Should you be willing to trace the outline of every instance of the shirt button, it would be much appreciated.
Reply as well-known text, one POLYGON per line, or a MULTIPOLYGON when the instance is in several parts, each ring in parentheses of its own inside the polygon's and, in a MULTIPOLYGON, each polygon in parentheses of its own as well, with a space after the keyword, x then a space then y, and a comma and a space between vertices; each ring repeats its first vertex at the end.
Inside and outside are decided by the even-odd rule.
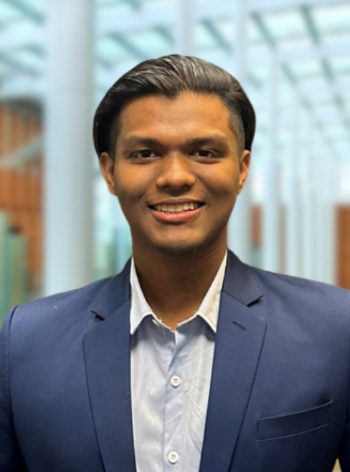
POLYGON ((168 460, 171 464, 175 464, 177 463, 179 459, 179 454, 175 451, 173 451, 168 454, 168 460))
POLYGON ((176 375, 171 378, 171 385, 176 388, 177 387, 180 385, 181 381, 180 377, 176 375))

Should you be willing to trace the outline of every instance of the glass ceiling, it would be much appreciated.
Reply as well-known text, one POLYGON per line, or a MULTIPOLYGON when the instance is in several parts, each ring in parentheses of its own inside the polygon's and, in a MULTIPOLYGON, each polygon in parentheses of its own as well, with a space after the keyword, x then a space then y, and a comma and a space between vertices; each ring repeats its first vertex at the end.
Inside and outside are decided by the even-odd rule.
MULTIPOLYGON (((290 132, 287 112, 295 96, 299 97, 308 119, 315 123, 326 139, 328 148, 349 164, 350 148, 350 5, 348 1, 302 0, 246 0, 248 12, 246 27, 248 81, 245 87, 257 111, 258 125, 256 147, 264 146, 263 135, 267 126, 267 85, 269 81, 269 56, 272 50, 276 56, 279 66, 278 84, 279 142, 282 147, 287 140, 286 133, 290 132)), ((118 76, 142 60, 178 52, 176 39, 179 19, 179 0, 96 0, 96 64, 95 73, 96 95, 101 95, 117 80, 118 76)), ((0 0, 0 100, 21 99, 43 102, 47 58, 45 34, 48 0, 0 0)), ((216 2, 212 0, 198 0, 194 2, 193 39, 193 54, 218 64, 233 73, 235 47, 234 40, 234 0, 216 2)))

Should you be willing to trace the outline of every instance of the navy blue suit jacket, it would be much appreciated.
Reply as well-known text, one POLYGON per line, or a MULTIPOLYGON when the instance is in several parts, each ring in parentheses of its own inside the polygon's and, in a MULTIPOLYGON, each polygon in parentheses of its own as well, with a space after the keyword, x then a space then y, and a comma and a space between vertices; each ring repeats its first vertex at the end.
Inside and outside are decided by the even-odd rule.
MULTIPOLYGON (((331 472, 337 456, 341 460, 343 471, 350 471, 349 382, 350 378, 350 298, 347 290, 303 279, 275 274, 251 267, 241 262, 233 253, 229 252, 221 298, 213 368, 200 472, 331 472)), ((130 383, 130 344, 129 323, 130 305, 130 259, 121 273, 77 290, 59 294, 22 305, 8 312, 0 337, 0 472, 135 472, 130 383)))

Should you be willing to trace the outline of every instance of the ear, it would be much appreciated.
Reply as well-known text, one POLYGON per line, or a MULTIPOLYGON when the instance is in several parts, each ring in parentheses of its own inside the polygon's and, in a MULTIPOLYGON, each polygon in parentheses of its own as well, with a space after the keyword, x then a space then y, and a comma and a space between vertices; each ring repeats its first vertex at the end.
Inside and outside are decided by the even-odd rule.
POLYGON ((240 166, 239 187, 239 192, 237 193, 241 193, 243 189, 249 173, 251 158, 251 152, 247 150, 244 150, 241 156, 240 161, 240 166))
POLYGON ((105 181, 106 181, 109 192, 114 195, 117 196, 116 189, 115 190, 114 170, 115 162, 112 158, 107 152, 103 152, 100 156, 99 159, 99 163, 101 171, 105 181))

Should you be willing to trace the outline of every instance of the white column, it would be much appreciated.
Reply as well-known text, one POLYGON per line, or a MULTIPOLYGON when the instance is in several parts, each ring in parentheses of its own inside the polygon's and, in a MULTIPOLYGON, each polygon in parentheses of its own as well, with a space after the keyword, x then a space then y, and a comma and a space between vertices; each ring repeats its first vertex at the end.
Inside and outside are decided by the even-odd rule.
MULTIPOLYGON (((323 263, 322 259, 325 257, 324 250, 325 250, 324 243, 324 230, 323 226, 324 214, 323 215, 324 209, 323 205, 325 188, 322 188, 323 180, 324 153, 325 149, 320 147, 317 148, 321 151, 317 153, 317 160, 311 155, 309 178, 311 177, 310 184, 312 187, 314 195, 314 205, 313 209, 314 215, 313 241, 314 259, 314 264, 312 278, 318 281, 322 281, 322 269, 323 263)), ((314 135, 311 138, 313 141, 314 135)))
POLYGON ((270 58, 268 82, 267 104, 268 108, 268 154, 265 165, 262 222, 262 257, 263 269, 275 272, 280 272, 281 231, 280 230, 281 184, 281 172, 278 145, 278 67, 276 54, 274 50, 270 50, 270 58))
POLYGON ((93 81, 93 2, 84 0, 50 0, 47 29, 48 37, 48 83, 46 109, 46 141, 44 175, 44 192, 45 278, 44 291, 46 295, 77 288, 93 281, 92 164, 93 153, 91 131, 92 127, 93 81))
POLYGON ((301 218, 301 252, 302 260, 300 276, 309 279, 315 279, 316 275, 316 262, 318 251, 317 252, 316 231, 316 196, 313 188, 307 188, 305 182, 303 182, 302 195, 301 218))
MULTIPOLYGON (((246 182, 244 190, 238 197, 232 214, 230 218, 228 230, 228 247, 244 262, 248 264, 252 262, 252 250, 251 221, 252 217, 251 212, 252 202, 251 187, 251 176, 249 176, 246 182)), ((247 12, 245 2, 239 0, 235 0, 234 19, 235 36, 234 37, 234 63, 233 74, 237 79, 245 90, 247 92, 247 34, 247 12)))
POLYGON ((337 162, 333 154, 329 152, 325 155, 324 178, 324 185, 326 190, 325 194, 326 198, 325 205, 325 245, 324 272, 323 281, 330 284, 336 284, 336 261, 337 257, 336 248, 337 241, 336 228, 336 203, 337 181, 337 162))
POLYGON ((316 202, 316 244, 317 250, 315 278, 320 281, 335 284, 335 262, 336 258, 335 247, 335 212, 333 195, 335 188, 334 170, 336 165, 330 150, 324 147, 322 152, 319 153, 317 163, 315 161, 315 167, 318 166, 318 170, 316 186, 317 199, 316 202))
POLYGON ((178 19, 176 27, 177 29, 177 53, 183 55, 187 55, 191 56, 195 55, 194 34, 195 29, 196 25, 195 16, 195 5, 194 0, 178 0, 177 4, 178 6, 178 19))
POLYGON ((298 175, 300 146, 299 131, 300 107, 300 103, 299 98, 295 92, 292 96, 292 121, 290 131, 291 142, 289 160, 287 170, 287 195, 286 218, 286 274, 296 276, 300 275, 301 268, 300 239, 300 184, 298 175))
POLYGON ((300 143, 300 163, 298 171, 301 188, 301 236, 300 240, 301 248, 301 269, 300 276, 309 279, 315 279, 315 273, 317 254, 317 248, 315 227, 316 223, 316 203, 315 182, 317 177, 314 171, 314 141, 316 138, 315 131, 310 123, 306 125, 302 122, 303 134, 300 143))

